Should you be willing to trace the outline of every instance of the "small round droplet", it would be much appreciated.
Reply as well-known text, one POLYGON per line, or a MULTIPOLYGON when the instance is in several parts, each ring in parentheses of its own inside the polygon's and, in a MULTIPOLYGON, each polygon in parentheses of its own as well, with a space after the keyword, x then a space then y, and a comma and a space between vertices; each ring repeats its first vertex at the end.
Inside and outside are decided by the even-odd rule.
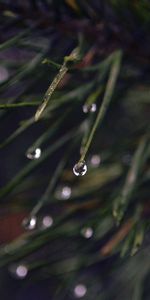
POLYGON ((73 169, 73 173, 77 176, 84 176, 86 174, 87 170, 87 166, 85 162, 86 161, 79 161, 78 163, 74 165, 73 169))
POLYGON ((96 154, 92 156, 90 160, 90 163, 91 167, 95 168, 98 167, 101 161, 101 159, 99 155, 96 154))
POLYGON ((34 149, 36 150, 28 150, 26 154, 27 158, 31 160, 39 159, 41 155, 41 149, 39 148, 34 149))
POLYGON ((67 186, 61 186, 63 187, 59 187, 56 192, 56 198, 60 200, 68 200, 70 197, 72 192, 71 187, 67 186))
POLYGON ((97 107, 96 103, 91 103, 93 104, 84 104, 83 107, 83 112, 86 113, 92 112, 92 113, 96 111, 97 107))
POLYGON ((28 270, 27 266, 23 264, 17 265, 14 264, 9 267, 9 271, 11 272, 12 276, 18 279, 23 279, 27 276, 28 272, 28 270))
POLYGON ((93 229, 90 227, 86 227, 88 228, 83 228, 81 231, 82 236, 86 238, 87 239, 91 238, 93 235, 93 229))
POLYGON ((18 277, 22 279, 26 277, 28 272, 28 270, 26 266, 24 265, 19 265, 16 269, 16 274, 18 277))
POLYGON ((25 218, 22 223, 22 226, 27 230, 31 230, 35 229, 37 222, 37 218, 34 216, 30 217, 32 218, 25 218))
POLYGON ((50 216, 44 216, 42 222, 42 228, 45 229, 51 227, 53 223, 53 218, 50 216))
POLYGON ((76 298, 80 298, 84 297, 87 292, 87 290, 86 286, 82 284, 80 284, 76 285, 76 287, 74 289, 74 294, 76 298))

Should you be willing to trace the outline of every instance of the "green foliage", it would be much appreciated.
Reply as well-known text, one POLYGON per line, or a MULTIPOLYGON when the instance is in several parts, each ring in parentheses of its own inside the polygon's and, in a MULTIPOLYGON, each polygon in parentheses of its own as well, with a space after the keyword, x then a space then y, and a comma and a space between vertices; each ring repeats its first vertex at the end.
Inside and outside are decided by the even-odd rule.
MULTIPOLYGON (((149 230, 149 184, 150 174, 149 163, 150 159, 149 110, 149 72, 150 66, 148 49, 140 44, 143 38, 143 44, 148 46, 149 34, 149 2, 142 1, 102 1, 104 12, 97 1, 63 1, 59 3, 52 1, 46 1, 52 12, 51 21, 45 15, 38 19, 36 13, 32 15, 28 9, 24 12, 12 6, 2 6, 1 20, 4 30, 12 21, 12 31, 2 35, 0 47, 0 60, 2 67, 8 71, 8 75, 0 85, 0 122, 2 137, 0 144, 0 151, 9 155, 9 163, 13 165, 9 174, 3 178, 4 183, 0 190, 0 210, 26 212, 30 218, 36 215, 37 221, 35 230, 25 233, 12 242, 0 246, 0 266, 9 268, 13 263, 28 265, 29 279, 37 280, 55 277, 56 290, 52 292, 53 300, 72 299, 74 286, 82 281, 89 289, 84 299, 124 299, 147 300, 149 292, 145 294, 145 280, 149 278, 150 266, 149 252, 150 246, 148 238, 149 230), (88 170, 85 176, 77 178, 72 171, 74 164, 85 160, 88 170), (41 157, 28 162, 25 153, 35 151, 37 147, 42 149, 41 157), (54 223, 51 227, 43 229, 42 220, 45 215, 51 215, 54 223), (82 110, 83 105, 88 105, 97 104, 97 111, 84 114, 82 110), (64 186, 71 187, 71 195, 66 199, 62 197, 61 190, 64 186), (100 158, 100 163, 92 164, 92 158, 95 154, 100 158), (92 228, 92 236, 88 238, 82 231, 92 228), (19 15, 23 16, 23 21, 15 22, 19 15), (129 22, 124 22, 129 14, 129 22), (42 249, 48 249, 44 255, 42 249)), ((38 17, 41 14, 37 4, 38 17)))

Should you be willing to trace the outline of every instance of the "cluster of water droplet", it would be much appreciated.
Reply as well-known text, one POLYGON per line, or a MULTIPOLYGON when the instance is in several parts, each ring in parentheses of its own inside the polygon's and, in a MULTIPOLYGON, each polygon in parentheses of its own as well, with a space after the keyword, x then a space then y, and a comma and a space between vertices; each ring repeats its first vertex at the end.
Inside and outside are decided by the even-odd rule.
POLYGON ((79 161, 78 163, 74 165, 73 169, 73 173, 77 176, 84 176, 86 174, 87 170, 87 166, 85 162, 86 161, 79 161))
POLYGON ((23 226, 25 230, 34 230, 37 226, 38 224, 38 228, 45 229, 51 227, 53 223, 53 218, 49 215, 45 215, 47 216, 44 216, 40 222, 37 222, 37 218, 38 217, 34 216, 27 218, 25 218, 22 223, 22 227, 23 226))

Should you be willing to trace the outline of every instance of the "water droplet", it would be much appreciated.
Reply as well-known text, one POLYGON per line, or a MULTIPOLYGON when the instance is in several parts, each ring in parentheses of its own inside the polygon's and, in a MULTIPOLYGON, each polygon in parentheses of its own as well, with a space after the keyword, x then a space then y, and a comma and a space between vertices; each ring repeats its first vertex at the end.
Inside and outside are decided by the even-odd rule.
POLYGON ((68 200, 70 197, 72 192, 71 187, 67 186, 61 186, 63 187, 59 187, 56 192, 56 198, 60 200, 68 200))
POLYGON ((13 276, 14 277, 18 279, 23 279, 27 276, 28 272, 28 269, 26 265, 22 264, 18 265, 14 264, 10 266, 9 269, 9 270, 13 276))
POLYGON ((25 278, 27 276, 28 270, 26 266, 24 265, 19 265, 16 269, 16 275, 20 278, 25 278))
POLYGON ((98 167, 101 161, 101 159, 99 155, 96 154, 92 156, 90 160, 90 165, 95 168, 98 167))
POLYGON ((27 158, 31 160, 38 159, 40 158, 41 154, 41 149, 39 148, 35 148, 37 149, 31 150, 29 149, 26 154, 27 158))
POLYGON ((80 298, 84 297, 87 292, 87 290, 86 286, 82 284, 78 284, 74 289, 74 294, 76 298, 80 298))
POLYGON ((25 218, 22 223, 22 226, 27 230, 31 230, 35 229, 37 222, 37 218, 34 216, 33 216, 29 218, 25 218))
POLYGON ((73 169, 73 173, 77 176, 82 176, 86 174, 87 170, 87 166, 85 162, 86 161, 82 161, 78 162, 78 163, 74 165, 73 169))
POLYGON ((88 228, 84 228, 81 230, 81 234, 87 239, 91 238, 93 234, 93 229, 90 227, 86 227, 88 228))
POLYGON ((83 107, 83 112, 85 113, 92 112, 92 113, 96 111, 97 107, 96 103, 91 103, 93 104, 84 104, 83 107))
POLYGON ((45 229, 51 227, 53 223, 53 218, 50 216, 44 216, 42 222, 42 228, 45 229))

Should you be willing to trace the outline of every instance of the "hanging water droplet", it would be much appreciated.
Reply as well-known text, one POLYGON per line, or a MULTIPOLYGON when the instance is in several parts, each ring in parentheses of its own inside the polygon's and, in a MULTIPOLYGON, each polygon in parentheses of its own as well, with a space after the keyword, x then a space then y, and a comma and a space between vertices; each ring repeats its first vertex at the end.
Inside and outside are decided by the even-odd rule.
POLYGON ((96 103, 91 103, 93 104, 84 104, 83 107, 83 112, 86 113, 92 112, 92 113, 96 111, 97 110, 97 106, 96 103))
POLYGON ((80 298, 84 297, 87 292, 87 290, 86 286, 82 284, 79 284, 75 286, 74 290, 74 294, 76 298, 80 298))
POLYGON ((87 239, 91 238, 93 235, 93 229, 90 227, 86 227, 88 228, 83 228, 81 231, 82 236, 83 236, 87 239))
POLYGON ((45 229, 51 227, 53 223, 53 218, 52 217, 47 215, 48 216, 44 216, 42 220, 42 228, 45 229))
POLYGON ((37 218, 34 216, 33 216, 29 218, 25 218, 22 223, 22 226, 27 230, 31 230, 35 229, 37 222, 37 218))
POLYGON ((14 264, 10 266, 9 269, 9 270, 13 277, 17 278, 18 279, 23 279, 27 276, 28 272, 28 269, 26 265, 24 264, 22 264, 18 265, 14 264))
POLYGON ((40 158, 41 154, 41 149, 39 148, 35 148, 37 149, 31 150, 29 149, 26 154, 27 158, 31 160, 38 159, 40 158))
POLYGON ((82 176, 86 174, 87 170, 87 166, 85 162, 86 161, 79 161, 78 163, 74 165, 73 169, 73 173, 77 176, 82 176))
POLYGON ((67 186, 61 186, 63 187, 59 187, 56 191, 56 198, 60 200, 67 200, 71 197, 71 193, 72 193, 71 187, 67 186))
POLYGON ((96 154, 92 156, 90 160, 90 163, 91 167, 95 168, 98 167, 101 161, 101 159, 99 155, 96 154))

